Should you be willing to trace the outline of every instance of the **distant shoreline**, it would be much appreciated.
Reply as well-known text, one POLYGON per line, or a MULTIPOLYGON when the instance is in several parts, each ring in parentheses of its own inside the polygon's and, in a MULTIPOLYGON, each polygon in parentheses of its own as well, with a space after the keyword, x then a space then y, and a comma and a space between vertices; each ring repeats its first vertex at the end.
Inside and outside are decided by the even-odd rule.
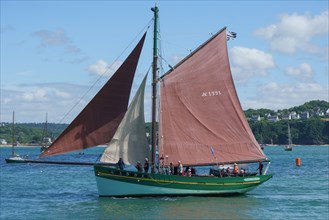
MULTIPOLYGON (((19 144, 21 145, 16 145, 15 148, 18 147, 39 147, 40 146, 41 148, 41 145, 31 144, 19 144)), ((0 145, 0 147, 12 147, 12 145, 11 144, 8 144, 4 145, 0 145)))
MULTIPOLYGON (((34 147, 41 147, 41 145, 29 144, 21 144, 17 146, 14 147, 17 148, 34 147)), ((294 147, 307 146, 311 147, 314 146, 318 146, 329 147, 329 144, 317 145, 306 145, 300 144, 302 145, 293 145, 294 147)), ((278 145, 270 144, 266 144, 261 147, 281 147, 286 145, 278 145)), ((8 144, 6 145, 0 145, 0 148, 7 147, 11 147, 13 146, 8 144)), ((107 145, 99 145, 101 146, 96 146, 99 147, 104 147, 107 145)))
MULTIPOLYGON (((35 147, 41 147, 41 145, 31 144, 21 144, 14 147, 16 148, 20 148, 35 147)), ((6 145, 0 145, 0 148, 8 148, 10 147, 11 149, 12 145, 8 144, 6 145)), ((104 147, 107 145, 101 145, 99 146, 95 146, 98 147, 104 147)))
MULTIPOLYGON (((306 146, 311 146, 309 147, 316 146, 320 146, 329 147, 329 144, 315 145, 303 145, 305 144, 295 145, 294 144, 291 146, 295 147, 306 146)), ((281 145, 270 144, 261 145, 264 147, 274 147, 283 146, 287 146, 285 144, 281 145)))

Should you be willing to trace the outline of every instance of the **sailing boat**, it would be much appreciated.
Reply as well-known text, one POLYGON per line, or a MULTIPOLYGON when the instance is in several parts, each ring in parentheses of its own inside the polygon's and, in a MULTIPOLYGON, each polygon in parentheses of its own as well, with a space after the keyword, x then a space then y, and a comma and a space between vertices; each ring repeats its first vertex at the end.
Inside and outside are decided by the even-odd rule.
POLYGON ((46 120, 43 131, 42 141, 40 151, 43 152, 50 146, 51 142, 52 142, 50 137, 48 135, 48 127, 47 116, 47 112, 46 114, 46 120))
POLYGON ((288 123, 288 145, 285 145, 285 146, 284 150, 287 151, 292 151, 292 142, 290 129, 290 125, 288 123))
POLYGON ((190 175, 174 175, 168 171, 171 164, 175 166, 183 163, 185 168, 208 169, 212 166, 230 166, 234 164, 241 164, 269 162, 256 140, 246 120, 237 95, 231 73, 228 57, 226 28, 222 29, 165 74, 159 77, 157 64, 159 56, 157 46, 158 36, 158 14, 159 10, 156 5, 152 10, 154 14, 152 80, 152 141, 151 148, 147 141, 145 130, 144 111, 144 93, 146 82, 146 75, 128 109, 129 97, 136 68, 145 39, 146 32, 121 66, 75 119, 40 157, 66 153, 99 145, 109 144, 99 161, 108 165, 94 163, 94 169, 99 195, 120 197, 129 196, 155 196, 172 195, 176 196, 195 195, 218 195, 244 193, 258 186, 271 178, 272 174, 266 174, 268 165, 263 175, 258 175, 254 173, 234 175, 227 173, 227 177, 197 173, 190 175), (151 157, 151 171, 142 172, 134 170, 133 165, 147 159, 151 157), (119 159, 124 161, 126 167, 122 169, 115 166, 119 159), (160 83, 160 106, 157 108, 157 87, 160 83), (159 110, 159 133, 157 133, 157 109, 159 110))
POLYGON ((11 158, 7 158, 5 159, 7 163, 21 163, 25 162, 25 158, 20 157, 19 155, 15 153, 15 147, 17 144, 17 142, 15 140, 15 112, 13 112, 13 116, 12 131, 12 156, 11 158))

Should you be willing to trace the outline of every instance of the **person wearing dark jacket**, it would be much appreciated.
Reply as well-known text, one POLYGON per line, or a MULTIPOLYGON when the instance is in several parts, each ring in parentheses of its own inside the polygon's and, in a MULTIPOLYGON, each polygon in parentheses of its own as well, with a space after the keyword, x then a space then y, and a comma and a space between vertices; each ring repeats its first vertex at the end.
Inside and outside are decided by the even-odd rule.
POLYGON ((144 167, 144 172, 147 173, 148 173, 149 169, 149 163, 148 158, 145 158, 144 167))
POLYGON ((121 171, 122 170, 125 168, 125 165, 122 158, 121 157, 117 163, 117 165, 121 171))
POLYGON ((136 167, 137 171, 139 172, 143 172, 143 170, 142 165, 140 161, 138 161, 136 167))
POLYGON ((259 170, 259 175, 262 175, 263 166, 262 162, 259 162, 259 166, 257 170, 259 170))

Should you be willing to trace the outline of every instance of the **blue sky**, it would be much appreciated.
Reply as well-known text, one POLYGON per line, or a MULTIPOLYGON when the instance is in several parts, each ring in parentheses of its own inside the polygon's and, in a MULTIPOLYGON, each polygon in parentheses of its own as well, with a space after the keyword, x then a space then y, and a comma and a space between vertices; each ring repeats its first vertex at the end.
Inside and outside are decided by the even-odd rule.
MULTIPOLYGON (((109 71, 86 96, 83 95, 104 71, 108 67, 113 70, 119 66, 136 43, 142 32, 150 22, 153 15, 150 8, 154 6, 155 1, 1 1, 1 122, 8 122, 12 121, 12 112, 15 111, 17 122, 43 122, 48 111, 48 121, 69 123, 78 113, 113 72, 109 71)), ((160 12, 161 56, 172 66, 225 25, 239 35, 236 39, 228 42, 230 61, 233 76, 243 109, 254 108, 285 109, 315 99, 328 100, 328 1, 157 1, 160 12)), ((152 29, 150 27, 137 72, 132 93, 136 90, 138 85, 147 71, 152 61, 152 29)), ((146 93, 146 121, 150 121, 150 89, 146 93)))

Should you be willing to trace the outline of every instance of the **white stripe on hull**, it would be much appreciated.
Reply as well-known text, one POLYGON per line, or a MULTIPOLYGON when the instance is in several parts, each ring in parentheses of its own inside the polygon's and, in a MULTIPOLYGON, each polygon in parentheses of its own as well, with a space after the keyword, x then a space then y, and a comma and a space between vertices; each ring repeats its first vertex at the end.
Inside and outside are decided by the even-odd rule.
POLYGON ((99 193, 99 196, 136 196, 159 195, 202 195, 208 194, 208 195, 240 193, 244 193, 251 190, 257 186, 240 189, 230 190, 199 190, 183 189, 169 188, 152 186, 148 186, 140 184, 136 184, 118 181, 110 179, 100 177, 96 176, 96 180, 99 193))

